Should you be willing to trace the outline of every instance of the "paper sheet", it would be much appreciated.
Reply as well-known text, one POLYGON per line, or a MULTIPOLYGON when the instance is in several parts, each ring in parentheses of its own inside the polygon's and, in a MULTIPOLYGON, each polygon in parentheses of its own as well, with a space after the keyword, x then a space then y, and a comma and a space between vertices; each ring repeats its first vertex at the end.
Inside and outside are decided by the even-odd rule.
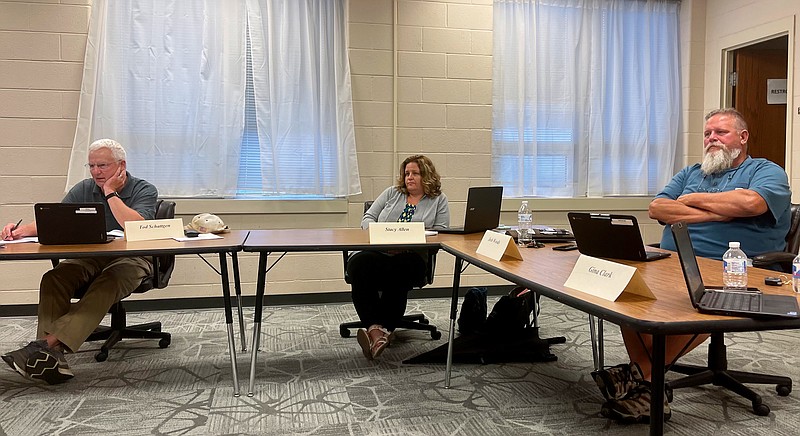
POLYGON ((203 240, 222 239, 223 237, 215 234, 209 233, 201 233, 194 237, 183 237, 177 238, 179 237, 173 238, 173 239, 179 242, 185 242, 190 241, 203 240))
POLYGON ((26 238, 22 238, 14 240, 0 240, 0 245, 10 244, 25 243, 38 243, 38 237, 24 237, 26 238))

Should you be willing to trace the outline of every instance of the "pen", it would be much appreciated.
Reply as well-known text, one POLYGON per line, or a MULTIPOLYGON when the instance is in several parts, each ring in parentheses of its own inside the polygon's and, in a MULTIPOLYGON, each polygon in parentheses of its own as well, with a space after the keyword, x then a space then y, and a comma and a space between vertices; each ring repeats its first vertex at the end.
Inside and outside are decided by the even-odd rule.
POLYGON ((20 219, 17 224, 12 227, 12 228, 9 232, 9 236, 12 236, 13 239, 13 231, 16 230, 21 223, 22 221, 22 219, 20 219))

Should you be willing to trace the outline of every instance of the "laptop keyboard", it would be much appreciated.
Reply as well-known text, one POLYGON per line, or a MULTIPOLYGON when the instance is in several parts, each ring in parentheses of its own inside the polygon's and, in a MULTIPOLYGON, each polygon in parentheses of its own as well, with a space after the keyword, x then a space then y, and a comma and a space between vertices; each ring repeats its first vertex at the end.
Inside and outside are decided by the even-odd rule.
POLYGON ((711 292, 704 294, 703 299, 705 303, 707 299, 707 307, 726 310, 745 311, 760 311, 760 294, 754 293, 724 292, 711 292))

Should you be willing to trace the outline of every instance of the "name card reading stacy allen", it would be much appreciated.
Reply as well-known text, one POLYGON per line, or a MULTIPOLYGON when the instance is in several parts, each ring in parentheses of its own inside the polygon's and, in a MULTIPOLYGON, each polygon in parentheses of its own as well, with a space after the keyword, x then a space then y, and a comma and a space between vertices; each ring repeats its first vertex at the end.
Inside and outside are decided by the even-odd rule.
POLYGON ((589 256, 581 255, 578 259, 564 286, 578 290, 610 301, 616 301, 622 293, 636 294, 652 300, 656 298, 635 267, 589 256))
POLYGON ((125 238, 129 241, 138 241, 162 239, 166 239, 180 237, 184 237, 183 228, 183 221, 179 218, 173 219, 148 220, 132 221, 125 222, 125 238))
POLYGON ((500 261, 504 255, 515 259, 522 260, 522 257, 516 244, 511 236, 489 230, 487 230, 484 235, 481 242, 477 248, 476 253, 492 258, 493 260, 500 261))
POLYGON ((379 223, 369 223, 369 230, 370 244, 405 244, 426 243, 424 222, 379 222, 379 223))

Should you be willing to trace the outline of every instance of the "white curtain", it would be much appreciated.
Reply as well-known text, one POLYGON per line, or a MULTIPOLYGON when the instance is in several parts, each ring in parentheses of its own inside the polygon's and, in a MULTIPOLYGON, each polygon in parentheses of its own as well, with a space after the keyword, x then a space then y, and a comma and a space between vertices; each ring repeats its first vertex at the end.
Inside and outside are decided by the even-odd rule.
POLYGON ((351 98, 351 87, 346 38, 346 3, 341 1, 297 0, 248 0, 250 19, 251 56, 259 141, 261 152, 261 173, 264 190, 288 195, 308 193, 310 185, 316 187, 318 195, 336 195, 360 193, 351 98))
POLYGON ((106 137, 116 139, 127 149, 129 172, 156 185, 163 196, 222 196, 235 194, 243 117, 245 36, 246 10, 243 2, 224 0, 169 1, 165 0, 94 0, 92 9, 77 131, 71 157, 67 187, 88 176, 83 165, 86 161, 86 149, 93 140, 106 137))
POLYGON ((584 197, 654 195, 667 183, 673 174, 678 148, 680 97, 678 38, 678 2, 663 0, 494 0, 493 140, 493 183, 504 185, 507 196, 584 197))
POLYGON ((130 173, 157 185, 161 196, 184 197, 234 197, 240 192, 240 169, 258 168, 264 184, 248 191, 268 196, 291 194, 342 196, 361 192, 355 156, 349 73, 345 40, 345 0, 301 3, 294 1, 262 0, 97 0, 93 1, 77 129, 68 173, 67 188, 89 175, 85 168, 87 147, 93 140, 106 137, 116 139, 126 147, 130 173), (248 18, 253 34, 251 52, 258 70, 253 75, 255 90, 258 127, 262 153, 242 154, 247 74, 248 18), (299 59, 287 62, 289 55, 297 55, 299 59))

